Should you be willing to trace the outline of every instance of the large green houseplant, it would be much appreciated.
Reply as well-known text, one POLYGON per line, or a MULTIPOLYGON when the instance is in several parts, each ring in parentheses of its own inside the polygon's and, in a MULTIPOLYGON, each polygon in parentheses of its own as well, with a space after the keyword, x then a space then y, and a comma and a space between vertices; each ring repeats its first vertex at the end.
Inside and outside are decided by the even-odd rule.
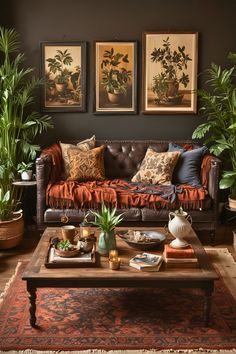
POLYGON ((210 152, 221 158, 224 163, 224 170, 219 185, 221 189, 230 189, 231 196, 236 196, 236 81, 236 54, 229 53, 229 58, 233 64, 228 68, 223 68, 219 65, 212 63, 210 68, 207 71, 207 81, 208 89, 204 89, 198 90, 198 95, 200 98, 202 105, 200 109, 206 119, 206 121, 198 126, 193 133, 192 137, 195 139, 201 139, 206 137, 205 144, 209 146, 210 152))
POLYGON ((46 116, 40 116, 40 113, 30 111, 30 106, 33 102, 34 98, 33 94, 36 87, 40 85, 41 81, 33 76, 33 68, 23 68, 24 54, 19 51, 19 34, 13 29, 7 29, 0 27, 0 50, 1 54, 0 59, 0 222, 11 220, 18 206, 18 201, 16 197, 15 188, 12 183, 16 177, 17 173, 17 165, 23 162, 27 163, 34 160, 40 148, 37 144, 34 144, 34 138, 43 131, 52 126, 50 117, 46 116))
POLYGON ((160 73, 159 73, 153 77, 153 81, 152 90, 156 97, 156 103, 173 104, 180 104, 184 95, 179 93, 179 87, 181 83, 185 88, 189 82, 189 75, 185 71, 188 66, 188 62, 192 60, 189 55, 190 54, 185 53, 185 46, 176 48, 172 48, 171 43, 169 37, 167 37, 166 40, 164 38, 162 47, 158 48, 154 48, 151 54, 151 61, 154 63, 159 63, 161 67, 160 73))

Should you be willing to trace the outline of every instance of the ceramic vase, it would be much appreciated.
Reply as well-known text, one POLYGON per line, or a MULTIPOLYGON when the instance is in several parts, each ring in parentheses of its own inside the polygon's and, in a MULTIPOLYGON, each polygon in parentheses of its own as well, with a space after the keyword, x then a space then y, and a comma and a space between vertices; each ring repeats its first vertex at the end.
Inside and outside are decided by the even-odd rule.
POLYGON ((109 255, 109 251, 117 248, 116 245, 116 241, 115 234, 114 230, 109 232, 102 231, 99 236, 98 247, 98 251, 100 255, 107 256, 109 255))
POLYGON ((189 215, 185 212, 180 213, 170 212, 169 215, 169 219, 168 228, 170 232, 175 238, 170 244, 173 248, 183 248, 187 246, 188 246, 188 244, 184 239, 184 238, 189 232, 191 230, 192 220, 191 216, 189 215))

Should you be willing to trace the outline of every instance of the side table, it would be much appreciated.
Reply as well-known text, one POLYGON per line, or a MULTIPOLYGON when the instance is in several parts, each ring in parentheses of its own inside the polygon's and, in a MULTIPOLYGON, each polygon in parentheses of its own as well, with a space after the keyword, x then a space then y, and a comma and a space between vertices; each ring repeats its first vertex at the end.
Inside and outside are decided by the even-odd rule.
POLYGON ((36 188, 37 183, 34 179, 30 181, 14 181, 13 184, 15 186, 19 189, 18 198, 22 203, 22 208, 24 213, 23 213, 26 224, 32 223, 36 204, 36 188))

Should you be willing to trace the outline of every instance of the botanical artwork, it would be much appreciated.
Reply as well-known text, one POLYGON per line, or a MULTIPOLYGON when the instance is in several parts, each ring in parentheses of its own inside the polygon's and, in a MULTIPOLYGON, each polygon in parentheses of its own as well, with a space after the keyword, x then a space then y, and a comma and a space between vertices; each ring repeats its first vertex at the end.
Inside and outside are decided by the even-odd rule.
POLYGON ((85 107, 85 43, 55 44, 42 43, 42 75, 46 81, 43 90, 43 109, 53 111, 65 111, 69 110, 76 111, 83 111, 85 107))
POLYGON ((95 112, 110 113, 110 112, 117 113, 134 113, 136 109, 136 42, 97 42, 95 46, 96 48, 95 73, 95 112))
POLYGON ((196 99, 197 77, 197 33, 145 33, 143 37, 144 46, 143 59, 144 63, 143 92, 143 109, 144 113, 196 113, 196 99))

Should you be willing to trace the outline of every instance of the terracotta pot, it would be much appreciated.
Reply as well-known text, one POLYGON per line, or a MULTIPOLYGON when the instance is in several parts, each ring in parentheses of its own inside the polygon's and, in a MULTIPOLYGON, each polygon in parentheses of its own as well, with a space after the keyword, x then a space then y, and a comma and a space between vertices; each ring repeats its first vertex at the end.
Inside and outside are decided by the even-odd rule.
POLYGON ((12 220, 6 221, 0 221, 0 249, 6 249, 16 247, 22 241, 24 233, 24 225, 23 214, 21 213, 15 213, 12 220))

